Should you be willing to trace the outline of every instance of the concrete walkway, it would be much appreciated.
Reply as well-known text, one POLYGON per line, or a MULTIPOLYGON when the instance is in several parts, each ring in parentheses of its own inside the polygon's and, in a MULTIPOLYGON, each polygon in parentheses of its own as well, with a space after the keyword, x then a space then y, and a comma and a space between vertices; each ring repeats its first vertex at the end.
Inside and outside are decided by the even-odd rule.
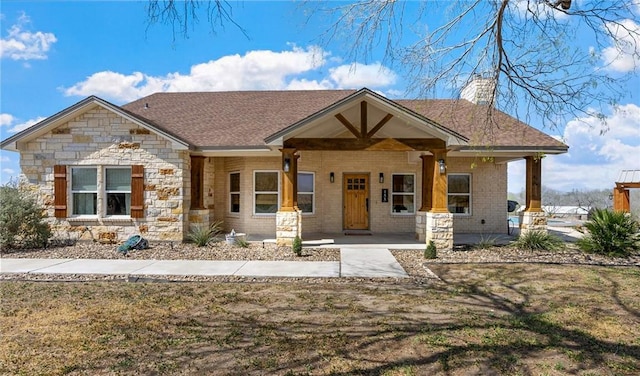
POLYGON ((367 249, 341 248, 341 261, 312 262, 300 261, 218 261, 196 260, 116 260, 94 259, 16 259, 4 258, 0 259, 0 273, 59 274, 81 274, 151 276, 155 277, 172 275, 177 276, 231 276, 254 277, 310 277, 314 278, 365 277, 377 278, 392 277, 396 278, 409 277, 388 249, 367 249))

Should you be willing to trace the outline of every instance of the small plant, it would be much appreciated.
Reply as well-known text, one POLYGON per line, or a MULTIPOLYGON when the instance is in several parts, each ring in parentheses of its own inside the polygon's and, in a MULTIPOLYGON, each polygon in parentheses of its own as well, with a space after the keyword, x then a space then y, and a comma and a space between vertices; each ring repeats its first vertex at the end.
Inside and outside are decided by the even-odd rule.
POLYGON ((49 239, 52 235, 50 227, 44 220, 44 216, 43 211, 34 198, 26 192, 20 190, 16 183, 8 183, 0 187, 0 248, 27 248, 42 247, 46 246, 49 239))
POLYGON ((496 238, 494 237, 489 237, 485 238, 483 235, 480 240, 474 247, 476 249, 488 249, 493 248, 496 244, 496 238))
POLYGON ((200 247, 206 246, 214 240, 217 235, 221 232, 222 225, 222 221, 217 221, 208 226, 200 225, 195 225, 191 226, 190 230, 187 237, 191 241, 200 247))
POLYGON ((433 259, 437 258, 437 250, 434 241, 430 240, 424 252, 424 258, 427 259, 433 259))
POLYGON ((533 230, 520 235, 514 244, 517 248, 534 251, 544 250, 553 251, 564 248, 564 242, 559 238, 546 232, 537 230, 533 230))
POLYGON ((246 237, 242 236, 244 237, 237 237, 235 243, 238 247, 244 248, 248 248, 249 247, 249 243, 246 239, 246 237))
POLYGON ((632 216, 627 213, 602 209, 596 209, 592 214, 591 219, 584 224, 587 231, 584 237, 578 240, 577 244, 582 251, 612 256, 625 256, 632 252, 640 250, 640 225, 632 216))
POLYGON ((298 236, 296 236, 293 241, 292 246, 293 251, 295 255, 299 257, 302 256, 302 241, 300 237, 298 236))

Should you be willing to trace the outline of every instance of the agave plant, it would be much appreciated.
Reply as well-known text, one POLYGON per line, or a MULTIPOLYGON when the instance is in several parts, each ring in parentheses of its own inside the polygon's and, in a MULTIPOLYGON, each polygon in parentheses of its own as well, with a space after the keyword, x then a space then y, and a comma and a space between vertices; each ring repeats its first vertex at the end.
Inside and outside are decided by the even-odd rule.
POLYGON ((552 251, 564 248, 564 242, 559 238, 546 232, 533 230, 535 231, 529 231, 519 236, 517 240, 514 243, 515 246, 521 249, 536 251, 537 250, 545 250, 552 251))
POLYGON ((202 247, 207 245, 212 242, 217 235, 221 232, 222 226, 222 221, 217 221, 208 226, 201 225, 197 225, 191 226, 190 230, 187 236, 190 241, 194 242, 197 246, 202 247))
POLYGON ((613 256, 625 256, 632 252, 640 250, 640 225, 630 214, 619 211, 613 211, 602 209, 596 209, 593 213, 591 218, 583 226, 588 230, 583 238, 578 240, 577 244, 583 251, 613 256))

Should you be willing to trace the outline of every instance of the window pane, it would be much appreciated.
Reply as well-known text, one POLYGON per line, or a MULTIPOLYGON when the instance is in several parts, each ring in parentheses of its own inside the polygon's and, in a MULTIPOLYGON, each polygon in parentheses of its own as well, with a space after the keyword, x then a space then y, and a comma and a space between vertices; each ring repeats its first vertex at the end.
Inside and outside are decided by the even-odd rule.
POLYGON ((297 197, 298 199, 298 205, 299 209, 301 209, 303 213, 313 213, 313 194, 301 194, 299 193, 297 197))
POLYGON ((464 214, 468 214, 470 205, 469 199, 469 195, 449 195, 448 198, 448 210, 452 213, 464 214))
POLYGON ((97 168, 72 168, 72 190, 77 191, 97 191, 97 168))
POLYGON ((396 192, 413 193, 414 191, 414 175, 393 175, 392 192, 396 192))
POLYGON ((115 168, 106 168, 106 191, 131 191, 131 169, 115 168))
POLYGON ((95 193, 73 193, 73 215, 93 215, 97 214, 96 208, 97 194, 95 193))
POLYGON ((470 193, 470 175, 448 175, 448 193, 470 193))
POLYGON ((233 173, 231 174, 230 175, 230 192, 239 192, 240 190, 240 174, 238 173, 233 173))
POLYGON ((314 192, 314 184, 313 180, 314 176, 313 174, 305 173, 299 173, 298 176, 297 180, 298 186, 298 191, 301 192, 314 192))
POLYGON ((231 206, 230 211, 233 213, 239 213, 240 211, 240 194, 231 194, 231 206))
POLYGON ((107 215, 130 215, 130 193, 107 193, 107 215))
POLYGON ((265 192, 278 192, 278 172, 255 172, 255 191, 260 192, 260 191, 265 192))
POLYGON ((415 213, 414 197, 413 195, 393 195, 393 213, 415 213))
POLYGON ((267 213, 276 213, 278 208, 278 198, 277 194, 255 194, 255 212, 260 214, 267 213))

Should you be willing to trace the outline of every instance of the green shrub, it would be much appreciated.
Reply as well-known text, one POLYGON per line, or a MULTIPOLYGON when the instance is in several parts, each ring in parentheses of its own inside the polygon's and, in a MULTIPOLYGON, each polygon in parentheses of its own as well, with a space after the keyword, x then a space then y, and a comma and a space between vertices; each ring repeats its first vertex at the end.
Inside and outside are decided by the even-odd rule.
POLYGON ((15 183, 10 183, 0 187, 0 247, 5 248, 24 248, 45 247, 51 235, 51 231, 49 226, 44 220, 45 216, 43 210, 32 196, 25 192, 20 190, 15 183))
POLYGON ((514 244, 517 248, 536 251, 537 250, 545 250, 552 251, 564 248, 564 242, 560 238, 543 231, 532 230, 520 235, 514 244))
POLYGON ((424 252, 424 258, 427 259, 433 259, 437 258, 437 250, 434 241, 430 240, 424 252))
POLYGON ((298 236, 296 236, 293 241, 292 246, 293 251, 296 256, 301 256, 302 254, 302 241, 300 237, 298 236))
POLYGON ((191 226, 190 230, 187 236, 188 239, 200 247, 206 246, 212 242, 221 231, 222 227, 222 221, 218 221, 213 223, 209 226, 199 225, 195 225, 191 226))
POLYGON ((630 214, 618 211, 613 211, 602 209, 597 209, 593 213, 590 219, 583 225, 587 230, 584 237, 578 240, 577 244, 583 251, 611 256, 625 256, 632 252, 640 250, 640 227, 637 221, 630 214))

